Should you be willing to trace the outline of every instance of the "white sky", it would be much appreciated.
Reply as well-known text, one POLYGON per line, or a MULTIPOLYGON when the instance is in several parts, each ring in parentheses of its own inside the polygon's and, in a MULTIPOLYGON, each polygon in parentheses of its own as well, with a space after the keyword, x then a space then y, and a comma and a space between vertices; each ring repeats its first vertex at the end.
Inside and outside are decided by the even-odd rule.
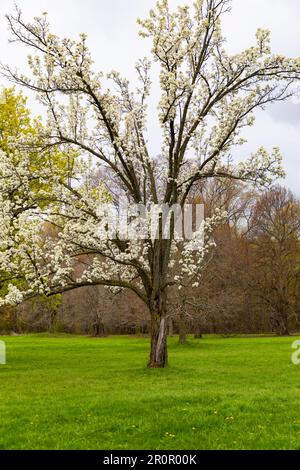
MULTIPOLYGON (((155 4, 155 0, 20 0, 16 2, 23 11, 25 18, 29 20, 47 10, 55 33, 67 37, 76 37, 81 32, 87 33, 95 62, 98 69, 107 72, 113 69, 118 70, 129 79, 133 79, 134 65, 138 58, 149 55, 149 43, 137 36, 136 17, 144 18, 151 7, 155 4)), ((272 32, 272 44, 274 52, 292 56, 300 56, 300 0, 232 0, 232 13, 224 19, 223 29, 228 41, 229 52, 237 52, 255 42, 255 32, 258 27, 269 28, 272 32)), ((242 158, 262 145, 270 149, 274 146, 279 146, 283 152, 287 178, 286 182, 300 197, 300 99, 298 104, 292 101, 271 106, 264 112, 258 112, 256 125, 247 132, 248 143, 240 149, 242 158)), ((20 45, 8 44, 9 35, 4 14, 13 11, 14 0, 0 0, 0 61, 12 65, 24 70, 27 52, 20 45)), ((152 152, 159 153, 159 131, 153 106, 148 124, 152 152)), ((169 0, 171 7, 180 4, 192 4, 194 0, 169 0)), ((36 113, 41 111, 30 96, 30 105, 36 113)))

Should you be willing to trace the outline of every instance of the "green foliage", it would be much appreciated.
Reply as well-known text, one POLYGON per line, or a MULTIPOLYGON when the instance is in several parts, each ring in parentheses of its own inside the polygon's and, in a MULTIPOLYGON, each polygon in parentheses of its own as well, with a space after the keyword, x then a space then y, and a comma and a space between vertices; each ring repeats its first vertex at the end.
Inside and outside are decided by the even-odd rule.
POLYGON ((57 312, 61 304, 61 295, 56 295, 54 296, 48 297, 44 296, 40 296, 33 299, 33 308, 37 308, 39 307, 43 308, 48 311, 57 312))
POLYGON ((35 335, 31 336, 3 338, 7 342, 8 364, 0 367, 0 429, 0 449, 228 449, 300 449, 300 411, 298 405, 300 368, 291 364, 292 338, 230 338, 206 337, 201 341, 190 340, 184 348, 177 346, 177 337, 170 340, 170 367, 164 370, 147 370, 144 365, 144 359, 149 347, 148 340, 131 337, 112 337, 99 340, 85 337, 35 335))
MULTIPOLYGON (((6 88, 0 91, 0 151, 4 152, 10 156, 16 163, 24 155, 16 143, 24 140, 29 158, 30 171, 33 173, 38 169, 45 168, 51 168, 52 173, 67 183, 73 175, 77 154, 74 150, 70 148, 68 154, 64 154, 58 149, 54 148, 46 149, 43 140, 43 126, 40 118, 32 119, 30 112, 27 106, 27 99, 20 93, 16 93, 15 88, 6 88)), ((53 189, 51 181, 42 182, 33 177, 29 187, 35 196, 35 201, 31 202, 42 209, 47 206, 53 197, 53 189)), ((0 292, 0 296, 4 296, 7 292, 7 287, 9 282, 5 281, 7 277, 5 273, 1 273, 0 292)), ((20 187, 19 191, 15 191, 14 197, 20 197, 24 188, 20 187)), ((15 279, 12 283, 20 287, 20 281, 15 279)), ((51 229, 45 225, 45 233, 51 229)))
POLYGON ((16 138, 21 135, 25 137, 33 136, 39 123, 38 119, 31 123, 30 112, 26 106, 27 100, 21 93, 17 94, 13 88, 8 89, 3 89, 0 95, 0 150, 14 154, 14 148, 10 141, 12 138, 16 138))
MULTIPOLYGON (((0 151, 4 152, 10 155, 13 160, 19 157, 15 147, 15 140, 22 136, 26 139, 30 139, 33 138, 37 131, 37 127, 39 124, 38 120, 31 122, 30 113, 26 106, 27 100, 21 93, 17 94, 13 88, 5 88, 0 93, 0 151)), ((8 282, 0 282, 0 295, 6 295, 8 282)), ((8 309, 6 309, 0 313, 2 321, 8 320, 8 309)), ((6 279, 5 273, 1 273, 1 280, 6 279)))
MULTIPOLYGON (((20 154, 15 143, 17 139, 24 138, 30 157, 30 168, 33 172, 38 169, 45 168, 51 168, 52 172, 66 182, 73 176, 75 167, 75 161, 78 154, 70 147, 67 154, 63 154, 60 150, 52 147, 47 150, 43 137, 43 125, 40 118, 32 119, 30 111, 27 105, 27 99, 21 93, 17 94, 14 88, 8 88, 1 91, 0 96, 0 150, 11 155, 11 158, 16 160, 20 158, 20 154)), ((43 201, 39 201, 39 194, 42 190, 50 193, 47 195, 51 198, 51 183, 43 184, 33 179, 31 189, 36 191, 37 197, 37 202, 41 207, 45 206, 47 202, 43 201)))

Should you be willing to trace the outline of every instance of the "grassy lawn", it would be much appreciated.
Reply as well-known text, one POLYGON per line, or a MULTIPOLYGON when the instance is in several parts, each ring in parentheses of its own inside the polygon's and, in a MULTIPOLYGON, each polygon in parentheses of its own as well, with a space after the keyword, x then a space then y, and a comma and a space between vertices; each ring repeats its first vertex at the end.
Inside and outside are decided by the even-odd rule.
POLYGON ((148 340, 128 337, 114 337, 103 339, 65 336, 53 337, 35 335, 20 337, 6 337, 9 364, 0 367, 0 449, 150 449, 300 449, 300 368, 291 364, 292 338, 230 338, 207 337, 201 341, 190 340, 187 346, 178 346, 176 338, 170 340, 170 367, 165 370, 147 370, 145 364, 148 354, 148 340))

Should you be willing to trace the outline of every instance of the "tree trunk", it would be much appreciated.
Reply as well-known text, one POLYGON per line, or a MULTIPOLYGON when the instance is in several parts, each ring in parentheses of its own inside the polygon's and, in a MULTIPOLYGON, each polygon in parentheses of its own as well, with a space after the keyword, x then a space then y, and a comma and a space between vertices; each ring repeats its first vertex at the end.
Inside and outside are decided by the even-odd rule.
POLYGON ((195 329, 194 339, 202 339, 203 337, 201 331, 201 329, 199 325, 197 325, 195 329))
POLYGON ((150 358, 148 366, 150 368, 162 368, 166 367, 168 363, 167 342, 167 323, 164 309, 163 312, 160 308, 157 310, 151 310, 151 345, 150 358))
POLYGON ((283 306, 277 308, 277 310, 274 316, 275 317, 271 317, 271 323, 273 323, 273 331, 274 329, 276 335, 279 336, 290 336, 289 328, 289 324, 287 312, 288 308, 287 304, 283 304, 283 306))
POLYGON ((186 319, 184 315, 185 314, 181 314, 179 320, 179 344, 185 344, 187 340, 187 328, 186 319))
POLYGON ((173 320, 174 319, 170 318, 168 324, 168 335, 172 337, 174 333, 174 329, 173 320))
POLYGON ((50 309, 49 313, 49 317, 48 330, 50 332, 54 332, 55 330, 55 324, 57 312, 50 309))
POLYGON ((105 337, 105 327, 103 323, 101 322, 98 322, 94 323, 94 336, 97 337, 105 337))
POLYGON ((181 324, 179 332, 179 344, 181 344, 181 345, 186 343, 187 339, 187 337, 186 332, 184 328, 183 329, 181 324))
POLYGON ((170 256, 171 242, 170 240, 163 240, 163 234, 162 217, 160 217, 159 224, 159 240, 155 242, 153 258, 152 275, 153 278, 149 305, 151 316, 151 344, 150 359, 148 365, 149 368, 165 368, 168 364, 167 341, 168 324, 167 326, 167 291, 165 286, 166 282, 170 256))
POLYGON ((285 314, 283 314, 278 322, 278 326, 276 334, 279 336, 290 336, 289 328, 288 324, 288 320, 285 314))
POLYGON ((281 317, 282 319, 282 336, 290 336, 289 325, 289 318, 288 314, 289 308, 288 301, 285 301, 283 305, 281 317))

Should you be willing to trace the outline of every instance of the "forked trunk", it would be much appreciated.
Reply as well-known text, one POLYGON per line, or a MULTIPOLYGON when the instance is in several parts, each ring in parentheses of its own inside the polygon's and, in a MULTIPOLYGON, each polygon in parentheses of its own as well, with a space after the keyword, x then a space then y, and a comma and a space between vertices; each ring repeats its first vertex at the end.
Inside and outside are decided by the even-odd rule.
POLYGON ((155 243, 153 265, 153 282, 150 303, 149 303, 151 318, 151 346, 150 357, 148 365, 149 368, 162 368, 166 367, 168 363, 167 342, 168 325, 167 322, 167 291, 165 287, 170 256, 170 250, 171 244, 170 240, 163 240, 162 238, 163 231, 162 218, 159 219, 159 235, 160 239, 155 243))

